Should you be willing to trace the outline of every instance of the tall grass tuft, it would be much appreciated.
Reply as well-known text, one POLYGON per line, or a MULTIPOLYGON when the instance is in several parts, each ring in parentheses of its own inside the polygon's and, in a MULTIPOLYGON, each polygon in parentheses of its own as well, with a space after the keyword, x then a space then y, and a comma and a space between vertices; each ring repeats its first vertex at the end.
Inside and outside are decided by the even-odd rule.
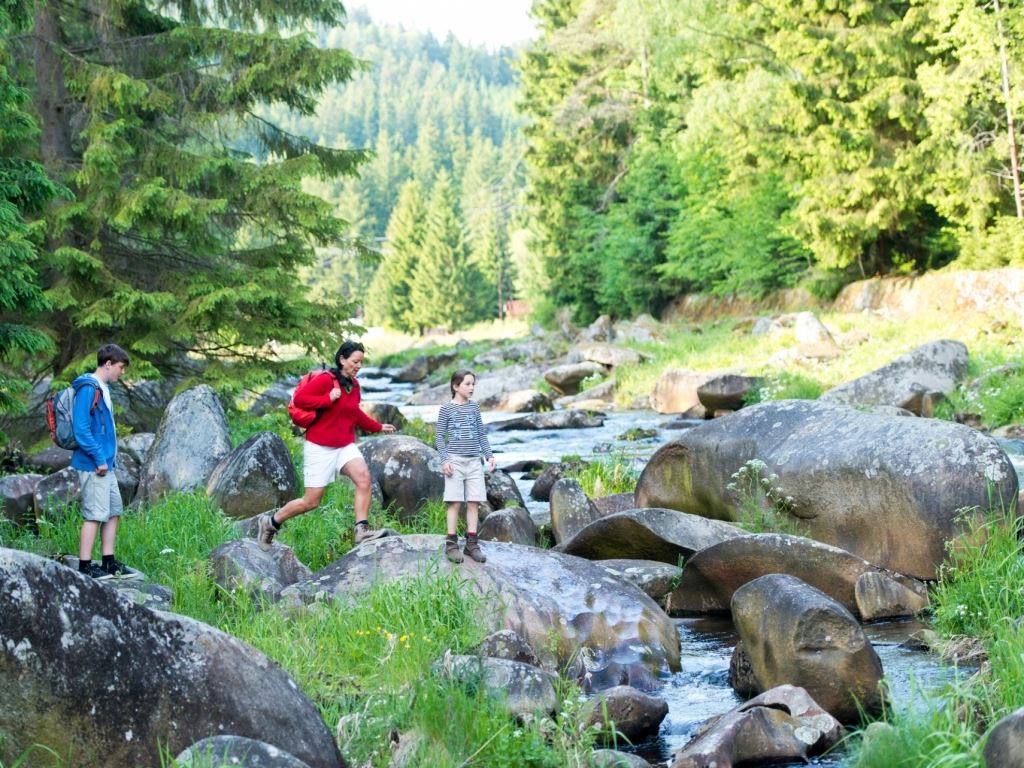
POLYGON ((569 473, 568 476, 576 479, 590 498, 634 491, 639 477, 639 471, 635 468, 633 458, 622 451, 602 459, 590 462, 569 473))

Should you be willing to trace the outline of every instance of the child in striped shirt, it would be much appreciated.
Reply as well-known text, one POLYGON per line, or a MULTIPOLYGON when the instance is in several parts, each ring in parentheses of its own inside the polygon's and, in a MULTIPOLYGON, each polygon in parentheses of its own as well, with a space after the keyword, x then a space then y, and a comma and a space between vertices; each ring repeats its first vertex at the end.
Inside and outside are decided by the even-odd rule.
POLYGON ((454 373, 449 382, 453 400, 441 406, 436 427, 435 445, 441 457, 445 482, 444 499, 447 503, 447 535, 444 551, 447 558, 454 563, 462 563, 464 558, 458 547, 457 522, 461 503, 466 502, 467 532, 463 553, 481 564, 486 561, 477 538, 478 513, 479 503, 487 500, 481 457, 486 459, 490 472, 495 469, 495 461, 487 439, 478 404, 471 401, 475 387, 475 373, 462 368, 454 373))

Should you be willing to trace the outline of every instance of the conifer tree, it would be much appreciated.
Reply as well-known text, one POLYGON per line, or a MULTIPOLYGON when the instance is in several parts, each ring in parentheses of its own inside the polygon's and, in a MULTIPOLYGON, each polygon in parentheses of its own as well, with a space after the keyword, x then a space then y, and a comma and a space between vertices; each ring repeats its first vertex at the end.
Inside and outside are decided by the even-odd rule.
POLYGON ((33 69, 36 106, 41 122, 40 156, 52 175, 67 182, 77 200, 57 207, 49 217, 52 252, 43 272, 45 292, 52 306, 45 325, 58 344, 50 365, 55 374, 82 360, 102 341, 114 338, 133 353, 133 368, 171 370, 186 354, 206 358, 209 379, 268 378, 268 342, 294 343, 326 353, 344 327, 322 319, 351 316, 343 307, 313 304, 296 276, 299 267, 313 263, 315 246, 335 245, 346 229, 327 203, 301 190, 303 177, 326 178, 353 173, 363 153, 327 148, 283 130, 260 115, 266 104, 282 104, 297 114, 313 114, 323 88, 348 80, 358 63, 344 50, 320 50, 303 28, 340 23, 344 12, 339 0, 281 0, 271 3, 248 0, 154 5, 135 0, 100 0, 87 4, 41 0, 36 3, 31 43, 18 53, 33 69))
POLYGON ((443 171, 435 182, 428 205, 420 257, 415 268, 411 293, 412 316, 420 332, 430 328, 441 327, 450 331, 465 326, 474 319, 474 300, 473 291, 479 280, 479 275, 469 262, 463 229, 460 220, 455 196, 449 175, 443 171))
POLYGON ((411 290, 415 265, 420 255, 425 227, 425 205, 421 186, 417 180, 410 180, 402 186, 396 206, 389 221, 381 262, 371 282, 365 299, 367 320, 372 323, 386 325, 400 330, 409 331, 416 329, 412 308, 411 290))

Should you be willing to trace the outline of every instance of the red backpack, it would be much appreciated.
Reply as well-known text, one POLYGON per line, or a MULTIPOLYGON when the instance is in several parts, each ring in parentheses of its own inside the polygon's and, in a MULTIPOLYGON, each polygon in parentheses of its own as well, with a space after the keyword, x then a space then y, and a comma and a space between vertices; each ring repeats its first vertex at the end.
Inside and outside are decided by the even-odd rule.
POLYGON ((317 377, 325 374, 333 376, 333 371, 327 371, 319 370, 310 372, 301 377, 293 393, 288 406, 288 412, 293 424, 302 429, 307 430, 319 419, 325 409, 310 410, 296 406, 295 397, 317 377))

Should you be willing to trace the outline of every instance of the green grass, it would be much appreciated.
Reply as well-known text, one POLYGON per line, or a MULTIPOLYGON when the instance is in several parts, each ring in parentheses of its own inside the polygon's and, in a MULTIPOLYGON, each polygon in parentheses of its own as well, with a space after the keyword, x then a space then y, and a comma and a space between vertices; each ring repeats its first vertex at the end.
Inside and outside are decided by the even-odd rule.
MULTIPOLYGON (((640 474, 634 469, 631 457, 624 453, 618 453, 607 457, 592 461, 567 475, 577 480, 587 495, 591 498, 634 491, 640 474)), ((568 460, 567 456, 562 458, 563 462, 568 460)))
MULTIPOLYGON (((563 690, 567 713, 555 719, 537 718, 525 725, 512 718, 499 702, 479 686, 462 686, 435 678, 430 667, 447 651, 468 654, 495 625, 494 597, 477 596, 456 571, 444 573, 429 568, 415 576, 376 585, 349 601, 286 614, 255 602, 244 592, 226 592, 213 582, 206 558, 215 546, 238 536, 233 524, 200 494, 177 494, 123 518, 118 537, 118 556, 173 590, 173 609, 216 627, 256 647, 281 664, 317 706, 332 732, 341 717, 352 716, 358 721, 341 746, 349 764, 381 767, 389 765, 388 733, 417 729, 424 735, 417 764, 454 767, 474 765, 587 766, 593 734, 581 731, 573 718, 579 691, 569 685, 563 690)), ((334 483, 321 509, 288 522, 280 538, 314 569, 351 547, 351 489, 334 483)), ((0 520, 0 545, 44 553, 76 551, 80 520, 73 505, 59 522, 43 525, 39 537, 0 520)), ((434 503, 406 525, 375 508, 375 524, 389 524, 404 531, 443 530, 444 504, 434 503)), ((45 753, 44 746, 23 752, 8 768, 27 764, 45 753)))
POLYGON ((968 544, 950 548, 949 558, 932 593, 933 626, 946 640, 967 635, 981 639, 990 665, 971 677, 961 672, 944 689, 917 696, 922 707, 906 712, 886 712, 887 726, 871 728, 854 738, 851 764, 857 768, 917 768, 921 766, 960 768, 985 768, 982 753, 987 734, 999 719, 1024 705, 1024 633, 1017 623, 1024 610, 1024 565, 1019 541, 1024 529, 1021 520, 1000 510, 992 513, 967 531, 968 544))

